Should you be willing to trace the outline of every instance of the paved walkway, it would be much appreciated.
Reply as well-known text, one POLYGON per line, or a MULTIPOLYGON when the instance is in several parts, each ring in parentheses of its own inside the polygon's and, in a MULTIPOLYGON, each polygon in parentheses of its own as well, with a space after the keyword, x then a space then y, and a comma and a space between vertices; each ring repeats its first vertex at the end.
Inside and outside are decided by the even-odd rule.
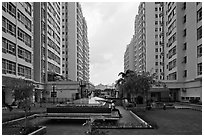
POLYGON ((140 122, 138 120, 131 115, 129 110, 125 110, 122 106, 116 106, 117 110, 118 108, 122 116, 123 117, 119 119, 118 122, 121 123, 129 123, 138 124, 139 126, 140 122))

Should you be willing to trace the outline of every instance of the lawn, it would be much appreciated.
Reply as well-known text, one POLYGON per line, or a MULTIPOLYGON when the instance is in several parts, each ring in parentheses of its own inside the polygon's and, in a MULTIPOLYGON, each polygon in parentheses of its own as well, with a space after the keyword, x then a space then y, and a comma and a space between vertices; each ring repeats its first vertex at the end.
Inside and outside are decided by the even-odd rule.
POLYGON ((116 135, 116 134, 121 135, 169 135, 202 135, 202 112, 188 109, 168 109, 166 110, 158 109, 156 110, 151 110, 143 112, 142 111, 136 112, 135 113, 140 116, 144 118, 145 120, 156 124, 159 127, 156 129, 134 129, 128 130, 130 129, 122 130, 109 130, 109 134, 116 135))

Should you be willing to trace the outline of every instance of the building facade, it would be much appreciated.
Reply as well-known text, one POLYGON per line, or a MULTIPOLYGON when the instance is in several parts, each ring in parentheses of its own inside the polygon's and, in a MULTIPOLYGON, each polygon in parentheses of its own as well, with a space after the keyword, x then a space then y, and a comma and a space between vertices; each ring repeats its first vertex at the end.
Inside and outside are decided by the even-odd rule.
POLYGON ((62 69, 61 68, 62 65, 61 60, 61 50, 62 52, 61 44, 62 46, 61 37, 61 7, 61 3, 59 2, 34 2, 34 54, 34 79, 36 82, 43 83, 47 83, 48 81, 48 73, 52 72, 57 74, 61 74, 62 69))
POLYGON ((165 70, 166 76, 165 80, 169 82, 176 82, 182 85, 181 86, 173 89, 178 92, 180 100, 187 101, 193 99, 197 99, 202 100, 202 3, 198 2, 170 2, 168 3, 164 3, 165 23, 165 56, 166 68, 165 70))
POLYGON ((88 82, 89 80, 89 45, 87 35, 87 26, 85 18, 83 16, 82 9, 80 3, 76 2, 63 2, 62 5, 62 75, 67 79, 69 79, 75 81, 84 81, 88 82))
MULTIPOLYGON (((9 78, 13 78, 17 80, 21 78, 32 81, 33 79, 33 47, 34 49, 33 40, 33 3, 25 2, 2 2, 2 85, 6 87, 6 83, 5 81, 9 78)), ((10 103, 13 101, 11 97, 12 97, 11 91, 7 91, 3 88, 2 92, 3 102, 4 103, 10 103)))
POLYGON ((128 70, 135 70, 134 61, 135 57, 134 56, 134 52, 131 51, 134 51, 135 43, 135 37, 133 37, 129 45, 127 45, 126 50, 124 56, 124 72, 126 72, 128 70))
MULTIPOLYGON (((79 92, 81 85, 79 81, 83 80, 82 86, 87 85, 86 90, 89 86, 89 45, 87 35, 87 25, 82 13, 81 7, 79 3, 43 2, 35 2, 31 3, 27 2, 3 2, 2 5, 2 69, 3 103, 11 104, 14 100, 11 90, 7 91, 8 87, 7 80, 11 79, 25 79, 31 81, 35 84, 35 90, 33 98, 35 101, 39 101, 43 97, 50 98, 52 90, 50 90, 50 80, 53 85, 50 79, 53 73, 60 77, 62 74, 68 79, 64 79, 65 84, 71 85, 70 79, 75 82, 75 87, 73 91, 73 95, 64 92, 58 97, 63 97, 63 95, 67 95, 76 96, 79 92), (67 6, 65 11, 65 5, 67 6)), ((59 81, 54 84, 56 86, 60 85, 59 81)), ((72 92, 68 90, 66 92, 72 92)))
MULTIPOLYGON (((202 101, 202 3, 198 2, 141 2, 138 8, 138 13, 135 19, 135 30, 134 34, 136 43, 133 51, 135 59, 134 58, 135 72, 146 71, 157 74, 156 79, 165 82, 169 90, 163 92, 161 88, 152 89, 152 97, 162 98, 161 96, 165 96, 164 98, 169 98, 175 101, 187 101, 195 99, 202 101)), ((126 60, 126 62, 131 61, 130 59, 126 60)))

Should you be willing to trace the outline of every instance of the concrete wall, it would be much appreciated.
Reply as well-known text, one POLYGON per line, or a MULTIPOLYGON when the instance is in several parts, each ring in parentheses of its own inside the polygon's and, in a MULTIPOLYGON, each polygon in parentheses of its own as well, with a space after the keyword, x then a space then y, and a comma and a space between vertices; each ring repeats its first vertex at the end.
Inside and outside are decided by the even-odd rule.
POLYGON ((34 68, 34 80, 38 82, 41 82, 41 37, 40 33, 41 27, 41 18, 40 20, 41 13, 41 9, 40 2, 35 2, 34 5, 34 14, 35 12, 34 17, 34 40, 35 38, 34 43, 34 65, 35 63, 34 68))
POLYGON ((69 78, 74 81, 77 81, 77 35, 76 24, 77 26, 76 21, 77 21, 76 18, 76 4, 75 2, 71 2, 69 3, 68 4, 69 20, 69 34, 68 38, 69 37, 68 41, 69 47, 68 59, 69 64, 68 68, 69 66, 68 74, 69 72, 69 78))
MULTIPOLYGON (((145 14, 146 20, 145 18, 146 24, 146 53, 146 71, 150 71, 153 67, 153 71, 155 68, 155 47, 156 49, 155 42, 155 33, 156 35, 155 28, 155 3, 153 2, 146 2, 145 5, 145 14)), ((158 32, 157 34, 159 34, 158 32)))
POLYGON ((76 93, 80 93, 81 89, 78 82, 73 82, 67 81, 63 82, 64 81, 60 82, 50 82, 47 84, 46 91, 48 91, 48 94, 43 97, 50 98, 51 98, 51 92, 53 92, 53 86, 55 86, 55 92, 57 92, 57 98, 64 98, 75 99, 75 97, 76 93))

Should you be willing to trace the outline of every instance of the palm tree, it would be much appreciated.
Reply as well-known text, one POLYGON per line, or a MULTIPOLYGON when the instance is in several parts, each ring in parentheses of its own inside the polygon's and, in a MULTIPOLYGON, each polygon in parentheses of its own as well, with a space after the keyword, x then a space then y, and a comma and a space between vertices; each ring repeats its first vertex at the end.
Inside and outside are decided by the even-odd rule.
POLYGON ((130 98, 132 90, 132 86, 129 86, 132 84, 128 84, 131 82, 128 82, 132 80, 130 80, 135 74, 135 72, 131 70, 127 70, 124 74, 124 72, 121 72, 117 75, 120 76, 120 75, 123 76, 116 81, 116 86, 120 87, 119 88, 119 92, 123 91, 122 92, 121 94, 123 98, 125 95, 128 99, 129 101, 130 99, 130 98), (124 94, 125 93, 127 94, 124 94))

